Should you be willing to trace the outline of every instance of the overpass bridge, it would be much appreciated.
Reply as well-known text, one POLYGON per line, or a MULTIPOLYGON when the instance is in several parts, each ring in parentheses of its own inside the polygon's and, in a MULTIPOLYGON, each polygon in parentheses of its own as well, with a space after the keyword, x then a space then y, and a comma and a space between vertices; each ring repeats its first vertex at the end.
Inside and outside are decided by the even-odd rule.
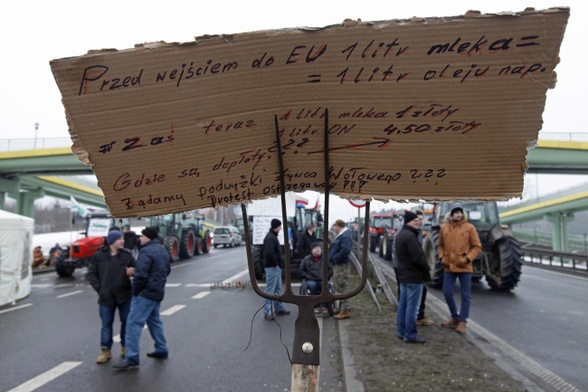
MULTIPOLYGON (((94 175, 90 167, 80 162, 70 149, 71 141, 68 137, 59 139, 0 139, 0 208, 4 209, 5 198, 7 195, 17 200, 17 214, 33 217, 34 200, 46 196, 68 199, 73 195, 78 202, 101 208, 106 208, 102 191, 96 184, 94 175)), ((588 209, 588 188, 571 190, 510 206, 501 208, 501 219, 503 223, 510 224, 545 219, 552 223, 554 228, 553 246, 555 250, 567 250, 567 223, 573 220, 574 212, 588 209)), ((529 150, 527 159, 528 165, 528 173, 551 174, 588 174, 588 133, 541 133, 537 148, 529 150)))
POLYGON ((552 224, 552 246, 554 251, 568 251, 569 245, 568 224, 574 220, 576 212, 588 210, 588 183, 580 185, 511 205, 500 208, 500 218, 502 223, 510 225, 541 220, 546 220, 552 224))

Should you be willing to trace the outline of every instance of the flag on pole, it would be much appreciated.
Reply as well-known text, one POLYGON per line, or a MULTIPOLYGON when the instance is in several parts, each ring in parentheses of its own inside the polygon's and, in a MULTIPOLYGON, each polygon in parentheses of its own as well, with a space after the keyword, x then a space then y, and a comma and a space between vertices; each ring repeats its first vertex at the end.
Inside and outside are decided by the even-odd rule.
POLYGON ((73 196, 70 196, 71 210, 72 212, 77 213, 83 217, 87 217, 90 213, 90 211, 84 207, 78 204, 78 203, 73 196))

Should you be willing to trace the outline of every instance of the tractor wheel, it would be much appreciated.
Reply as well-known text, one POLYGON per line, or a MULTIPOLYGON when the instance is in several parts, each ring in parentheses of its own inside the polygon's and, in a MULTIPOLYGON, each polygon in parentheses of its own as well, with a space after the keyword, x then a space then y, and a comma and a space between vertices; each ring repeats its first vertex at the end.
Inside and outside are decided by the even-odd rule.
POLYGON ((59 277, 68 277, 72 276, 75 270, 75 266, 69 265, 65 263, 65 260, 69 258, 69 248, 66 250, 62 250, 55 262, 55 270, 59 277))
POLYGON ((189 228, 183 231, 179 249, 179 259, 188 259, 194 256, 194 252, 196 241, 196 237, 194 233, 193 229, 189 228))
POLYGON ((202 253, 208 253, 212 246, 212 238, 210 234, 210 231, 207 230, 204 235, 203 239, 202 240, 202 253))
POLYGON ((253 264, 256 280, 264 280, 265 278, 264 264, 263 255, 263 250, 262 246, 252 246, 252 254, 253 264))
POLYGON ((171 262, 175 262, 179 261, 179 254, 180 242, 177 236, 166 236, 164 239, 164 247, 169 253, 170 254, 171 262))
POLYGON ((506 291, 511 291, 516 287, 520 279, 522 264, 520 245, 516 239, 511 237, 505 237, 495 243, 492 254, 489 255, 489 263, 490 273, 485 274, 487 282, 493 290, 506 291))
POLYGON ((204 253, 204 242, 201 237, 196 237, 194 252, 195 255, 200 255, 204 253))
POLYGON ((427 261, 431 269, 431 282, 429 282, 429 286, 435 288, 441 288, 443 285, 444 272, 444 268, 439 259, 438 253, 439 237, 439 231, 432 231, 425 237, 424 249, 427 261))

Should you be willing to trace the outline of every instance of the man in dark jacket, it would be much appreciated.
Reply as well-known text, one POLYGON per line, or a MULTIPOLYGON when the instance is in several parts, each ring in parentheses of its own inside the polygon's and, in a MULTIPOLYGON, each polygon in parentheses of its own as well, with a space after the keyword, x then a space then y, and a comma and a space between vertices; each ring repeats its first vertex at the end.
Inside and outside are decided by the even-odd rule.
POLYGON ((405 211, 403 228, 397 235, 395 241, 396 253, 398 260, 397 273, 398 283, 400 286, 400 295, 397 312, 397 329, 398 337, 408 343, 426 343, 426 340, 420 337, 417 332, 416 321, 424 284, 430 280, 430 268, 418 237, 421 223, 416 214, 410 211, 405 211))
MULTIPOLYGON (((306 285, 310 294, 313 295, 318 295, 321 293, 323 276, 322 249, 322 244, 318 242, 314 242, 311 246, 311 253, 302 260, 299 269, 300 274, 306 281, 306 285)), ((328 264, 328 279, 332 278, 333 272, 332 265, 328 264)))
MULTIPOLYGON (((336 236, 329 250, 328 258, 329 262, 333 267, 334 273, 334 288, 336 293, 341 294, 348 291, 348 279, 350 272, 351 262, 349 257, 352 249, 352 237, 344 221, 340 220, 336 220, 332 228, 336 236)), ((349 311, 347 300, 339 300, 339 313, 335 317, 337 320, 350 318, 350 309, 349 311)))
POLYGON ((124 248, 124 242, 123 233, 117 230, 113 230, 108 233, 105 245, 91 257, 87 277, 92 287, 98 294, 99 312, 102 323, 101 332, 101 353, 95 361, 99 364, 105 363, 112 357, 111 350, 113 342, 113 324, 116 310, 118 309, 119 317, 121 324, 120 331, 121 355, 125 357, 126 337, 125 330, 131 302, 131 284, 129 276, 133 276, 135 261, 130 251, 124 248))
MULTIPOLYGON (((278 237, 282 224, 279 219, 271 219, 271 227, 263 241, 264 267, 266 278, 266 293, 273 294, 277 296, 281 294, 282 290, 282 269, 284 266, 284 259, 278 237)), ((275 315, 289 315, 290 311, 286 310, 282 302, 266 299, 264 301, 264 315, 266 320, 273 320, 275 315)))
POLYGON ((300 233, 297 239, 297 248, 298 258, 302 259, 311 254, 311 245, 318 240, 317 239, 315 234, 317 227, 316 223, 312 222, 308 222, 305 226, 305 230, 300 233))
POLYGON ((131 308, 127 322, 126 336, 127 340, 126 358, 113 366, 116 370, 124 370, 138 367, 140 362, 139 357, 139 349, 142 330, 146 323, 154 342, 155 350, 146 356, 163 359, 168 357, 168 349, 164 333, 164 327, 159 315, 160 304, 164 297, 167 278, 171 270, 169 253, 164 249, 158 238, 158 230, 153 227, 148 227, 143 230, 139 240, 142 246, 138 257, 132 287, 132 296, 131 308))

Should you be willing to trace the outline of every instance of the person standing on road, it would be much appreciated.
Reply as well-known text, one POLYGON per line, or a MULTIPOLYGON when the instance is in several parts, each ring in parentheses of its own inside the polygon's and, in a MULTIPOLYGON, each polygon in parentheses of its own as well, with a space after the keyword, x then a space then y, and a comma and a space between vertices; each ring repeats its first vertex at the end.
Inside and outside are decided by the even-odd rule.
POLYGON ((106 363, 112 356, 111 350, 113 343, 113 324, 116 310, 118 309, 119 318, 121 323, 120 330, 121 356, 125 357, 126 337, 126 325, 131 303, 131 282, 129 277, 134 274, 135 261, 130 251, 124 248, 124 240, 123 233, 117 230, 113 230, 108 233, 105 245, 100 248, 92 257, 88 269, 88 279, 91 286, 98 294, 99 314, 102 322, 100 343, 102 352, 95 361, 99 364, 106 363))
POLYGON ((167 278, 171 270, 169 253, 164 249, 158 238, 158 230, 154 227, 146 227, 141 233, 139 240, 142 245, 138 257, 132 285, 132 292, 131 309, 127 320, 126 339, 126 358, 112 366, 117 370, 124 370, 138 367, 140 363, 139 354, 140 341, 142 330, 146 323, 154 342, 155 350, 146 356, 153 358, 163 359, 168 357, 168 349, 164 333, 164 327, 159 314, 160 304, 164 297, 167 278))
MULTIPOLYGON (((339 219, 334 222, 333 229, 336 236, 329 250, 328 259, 333 268, 334 274, 334 288, 336 293, 341 294, 348 291, 348 281, 351 265, 350 255, 352 248, 352 237, 344 221, 339 219)), ((335 317, 337 320, 350 318, 350 312, 347 300, 339 300, 339 312, 335 317)))
POLYGON ((404 225, 397 235, 395 240, 396 254, 398 259, 397 274, 398 282, 400 286, 400 295, 397 312, 397 331, 398 337, 408 343, 426 343, 426 340, 419 336, 417 330, 417 316, 419 307, 421 300, 424 284, 430 280, 430 268, 426 260, 426 256, 418 237, 421 223, 416 213, 409 211, 405 211, 404 218, 404 225))
POLYGON ((317 229, 316 223, 312 222, 308 222, 305 226, 305 230, 298 235, 297 242, 297 248, 298 258, 302 259, 311 254, 311 245, 318 240, 317 239, 315 233, 317 229))
POLYGON ((440 230, 438 251, 439 259, 444 268, 443 293, 452 318, 440 325, 449 328, 455 328, 456 332, 465 333, 471 302, 471 281, 473 270, 472 262, 478 257, 482 250, 482 246, 475 227, 467 221, 467 217, 460 203, 455 203, 451 207, 440 230), (460 311, 458 314, 454 294, 454 288, 456 279, 460 281, 461 302, 460 311))
MULTIPOLYGON (((271 219, 271 227, 264 239, 263 245, 264 259, 264 266, 266 278, 266 293, 278 296, 282 293, 282 269, 285 265, 283 256, 278 237, 278 235, 282 227, 282 222, 278 219, 271 219)), ((266 320, 274 320, 274 316, 289 315, 290 311, 286 310, 281 301, 264 299, 264 315, 266 320)))

